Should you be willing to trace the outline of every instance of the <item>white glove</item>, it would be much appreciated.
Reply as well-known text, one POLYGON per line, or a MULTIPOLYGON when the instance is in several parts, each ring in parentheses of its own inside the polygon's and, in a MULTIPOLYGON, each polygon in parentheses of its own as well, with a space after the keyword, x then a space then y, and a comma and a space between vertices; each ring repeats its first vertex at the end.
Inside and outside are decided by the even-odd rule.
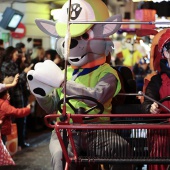
POLYGON ((27 79, 29 86, 30 90, 34 96, 39 98, 43 98, 52 92, 54 88, 41 82, 36 80, 33 75, 34 75, 35 70, 34 72, 34 70, 30 70, 27 74, 27 79))
POLYGON ((49 60, 45 60, 44 62, 40 62, 35 65, 34 70, 35 68, 34 77, 35 79, 43 83, 51 86, 55 88, 61 87, 60 86, 64 80, 64 75, 62 71, 53 61, 49 60))
POLYGON ((35 96, 39 98, 43 98, 52 92, 54 88, 58 88, 64 80, 64 75, 62 71, 55 63, 50 60, 47 60, 42 63, 37 63, 34 68, 36 69, 34 70, 30 70, 27 74, 27 80, 31 91, 35 96))

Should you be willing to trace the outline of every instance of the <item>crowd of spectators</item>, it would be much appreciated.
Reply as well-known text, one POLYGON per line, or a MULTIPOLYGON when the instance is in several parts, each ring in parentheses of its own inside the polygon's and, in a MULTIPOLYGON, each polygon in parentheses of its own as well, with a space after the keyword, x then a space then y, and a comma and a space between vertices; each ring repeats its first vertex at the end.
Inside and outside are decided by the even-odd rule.
MULTIPOLYGON (((20 42, 13 46, 4 47, 4 40, 0 39, 0 93, 0 99, 1 103, 5 103, 4 112, 0 116, 1 121, 2 119, 2 126, 1 137, 4 144, 6 143, 6 135, 9 135, 11 132, 11 126, 8 125, 15 122, 17 126, 18 142, 18 150, 20 150, 31 145, 25 141, 27 140, 29 131, 39 131, 44 130, 45 126, 43 118, 44 118, 45 113, 38 104, 35 100, 34 96, 30 92, 26 77, 28 71, 34 68, 35 64, 39 62, 42 62, 47 59, 55 62, 62 69, 64 69, 64 60, 60 58, 60 57, 55 50, 51 49, 46 50, 42 47, 37 47, 33 48, 32 54, 28 55, 26 46, 24 43, 20 42), (10 130, 3 130, 7 127, 10 130), (9 122, 6 127, 5 122, 9 122)), ((1 110, 4 105, 0 105, 1 110)))

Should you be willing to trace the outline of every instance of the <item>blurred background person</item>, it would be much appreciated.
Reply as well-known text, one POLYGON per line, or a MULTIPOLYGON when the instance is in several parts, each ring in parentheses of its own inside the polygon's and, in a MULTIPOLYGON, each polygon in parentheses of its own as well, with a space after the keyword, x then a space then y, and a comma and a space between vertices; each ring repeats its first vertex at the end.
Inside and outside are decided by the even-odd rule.
POLYGON ((144 81, 144 77, 145 79, 146 75, 151 73, 150 67, 149 64, 149 59, 146 57, 145 57, 141 59, 140 58, 139 62, 134 65, 132 69, 134 75, 135 81, 136 79, 137 91, 142 91, 143 89, 144 81))
POLYGON ((129 67, 131 70, 133 66, 137 63, 138 63, 141 58, 144 57, 145 54, 142 54, 141 49, 142 48, 140 44, 140 37, 137 37, 133 34, 127 34, 125 38, 124 43, 122 45, 122 50, 116 54, 116 59, 115 63, 119 65, 123 65, 129 67))
MULTIPOLYGON (((44 110, 39 106, 38 102, 36 102, 35 98, 31 93, 30 98, 30 102, 32 102, 32 113, 29 117, 29 121, 28 125, 31 130, 34 131, 41 131, 45 129, 43 128, 47 128, 46 127, 44 123, 44 117, 46 114, 44 110)), ((35 64, 37 64, 39 62, 43 62, 45 59, 45 51, 43 47, 39 46, 34 48, 33 47, 33 52, 31 56, 31 64, 33 64, 32 68, 34 68, 35 64)))
POLYGON ((31 63, 33 64, 33 68, 34 67, 36 63, 41 62, 43 62, 45 59, 45 51, 43 47, 36 47, 33 49, 33 53, 31 55, 31 63))
POLYGON ((58 51, 51 49, 49 49, 45 51, 45 59, 50 60, 51 60, 61 68, 59 69, 62 69, 63 71, 64 67, 64 61, 57 52, 58 51))
POLYGON ((0 68, 1 66, 3 57, 5 50, 4 48, 0 47, 0 68))
MULTIPOLYGON (((31 67, 34 65, 31 65, 31 60, 30 56, 27 56, 26 54, 26 50, 27 50, 25 46, 25 44, 20 42, 21 43, 17 43, 16 46, 16 48, 18 52, 18 59, 17 61, 18 65, 19 73, 22 73, 26 67, 31 67)), ((30 94, 29 88, 27 82, 28 81, 24 82, 26 81, 22 82, 23 91, 24 99, 24 103, 27 104, 28 102, 28 98, 30 94)))
POLYGON ((0 39, 0 47, 3 48, 4 48, 4 43, 3 39, 0 39))
POLYGON ((5 50, 4 48, 0 47, 0 57, 1 59, 3 55, 5 50))
POLYGON ((4 78, 6 79, 2 80, 1 78, 0 82, 4 82, 2 83, 0 83, 0 92, 1 92, 10 88, 14 87, 18 82, 19 74, 16 74, 15 77, 8 77, 8 76, 4 78))
POLYGON ((0 39, 0 67, 1 67, 3 55, 4 55, 5 48, 4 47, 4 43, 3 39, 0 39))
MULTIPOLYGON (((17 64, 18 62, 19 73, 22 73, 26 67, 31 67, 34 65, 31 65, 31 61, 30 57, 26 54, 26 49, 25 44, 21 43, 18 43, 17 42, 16 47, 18 51, 18 57, 17 64)), ((31 94, 29 88, 27 81, 23 81, 22 83, 21 81, 22 91, 23 95, 24 105, 28 105, 26 104, 31 103, 32 106, 32 101, 29 99, 31 94)), ((31 114, 27 116, 26 119, 25 137, 27 140, 27 134, 30 132, 28 132, 30 129, 30 124, 29 126, 31 119, 30 121, 31 117, 31 114)), ((31 108, 31 112, 32 114, 32 109, 34 108, 31 108)))
MULTIPOLYGON (((2 78, 3 79, 7 76, 14 76, 19 73, 19 77, 17 85, 9 90, 10 97, 10 101, 11 105, 17 108, 21 108, 26 107, 27 103, 25 103, 23 90, 23 83, 24 85, 27 81, 26 76, 27 72, 32 68, 30 67, 26 67, 22 72, 20 69, 18 65, 18 60, 19 56, 18 54, 18 50, 12 46, 10 46, 5 49, 5 53, 4 54, 1 68, 2 78)), ((18 137, 18 144, 19 148, 28 147, 29 145, 29 144, 25 142, 26 122, 26 117, 22 118, 19 118, 15 119, 16 125, 17 123, 18 137)))
POLYGON ((24 43, 20 42, 16 44, 16 48, 17 48, 19 54, 21 55, 21 53, 23 57, 24 55, 26 59, 25 59, 24 63, 27 63, 29 66, 31 63, 31 58, 29 54, 28 56, 27 49, 24 43))
POLYGON ((2 119, 3 120, 1 133, 3 142, 4 142, 5 145, 6 141, 6 136, 11 134, 11 130, 12 118, 13 116, 18 117, 24 117, 28 115, 29 113, 30 115, 30 105, 29 103, 26 107, 22 108, 16 108, 12 106, 9 102, 10 98, 10 96, 7 90, 3 90, 5 91, 0 92, 0 98, 1 112, 0 116, 2 119))

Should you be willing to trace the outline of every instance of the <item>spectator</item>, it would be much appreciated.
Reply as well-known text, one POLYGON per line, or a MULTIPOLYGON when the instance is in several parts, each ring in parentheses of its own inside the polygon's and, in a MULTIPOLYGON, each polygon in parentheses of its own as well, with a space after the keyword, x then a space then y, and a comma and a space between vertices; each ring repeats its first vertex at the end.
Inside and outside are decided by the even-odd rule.
MULTIPOLYGON (((161 53, 162 54, 162 58, 160 61, 160 73, 153 76, 148 84, 146 88, 146 95, 152 98, 157 101, 158 101, 163 98, 170 95, 170 85, 169 87, 170 79, 170 29, 166 29, 168 30, 164 33, 163 33, 159 40, 158 45, 158 49, 161 53)), ((169 142, 167 144, 167 141, 169 141, 169 131, 166 133, 165 131, 157 133, 153 133, 154 132, 150 131, 150 135, 152 134, 153 140, 150 140, 150 147, 152 148, 151 153, 150 151, 151 156, 158 157, 161 155, 165 157, 169 155, 170 155, 169 142), (155 151, 159 149, 160 153, 155 151)), ((158 106, 158 105, 155 101, 154 103, 146 98, 145 98, 143 103, 142 104, 142 109, 144 113, 148 113, 157 114, 164 112, 168 111, 163 108, 158 106)), ((167 169, 167 165, 149 165, 149 170, 165 170, 167 169)), ((163 104, 169 108, 170 108, 170 102, 166 100, 163 104)))
POLYGON ((59 55, 56 50, 50 49, 46 51, 45 52, 45 59, 47 59, 51 60, 59 66, 61 70, 62 69, 63 71, 64 67, 64 61, 59 55))
MULTIPOLYGON (((30 65, 30 67, 34 65, 32 64, 31 66, 30 64, 31 60, 29 58, 29 62, 27 59, 27 55, 25 54, 26 50, 25 45, 22 43, 17 43, 16 46, 18 50, 19 57, 17 63, 18 63, 19 73, 22 73, 24 69, 30 65)), ((29 101, 30 94, 30 90, 29 90, 27 81, 23 81, 21 84, 22 86, 23 100, 25 104, 23 105, 25 106, 29 103, 31 103, 32 104, 30 100, 29 101)), ((27 133, 31 128, 32 130, 32 123, 31 123, 33 120, 32 118, 32 114, 28 115, 25 119, 26 119, 26 129, 25 127, 26 132, 24 133, 28 134, 27 133), (31 124, 31 125, 30 127, 30 122, 31 124)), ((31 113, 33 113, 33 108, 32 106, 31 113)))
POLYGON ((124 47, 121 52, 117 53, 116 56, 116 60, 115 62, 117 66, 117 64, 122 65, 123 63, 123 65, 128 67, 131 68, 133 67, 135 63, 139 63, 137 62, 142 58, 143 54, 139 51, 139 45, 140 47, 139 40, 140 42, 139 37, 136 37, 136 39, 134 34, 127 34, 124 45, 124 47))
MULTIPOLYGON (((27 103, 24 102, 23 97, 24 99, 23 92, 23 83, 26 83, 26 76, 27 72, 31 69, 31 67, 27 67, 21 72, 19 72, 19 68, 17 63, 18 59, 18 53, 17 49, 11 46, 7 47, 9 48, 6 48, 1 68, 2 78, 4 78, 7 76, 14 76, 19 73, 20 73, 18 82, 16 86, 10 89, 9 88, 10 100, 11 105, 17 108, 21 108, 26 107, 27 103)), ((29 144, 25 143, 25 135, 26 121, 26 117, 22 118, 16 118, 15 121, 17 125, 18 135, 18 146, 22 148, 23 147, 29 146, 29 144)))
POLYGON ((0 57, 1 59, 3 55, 5 50, 4 48, 0 47, 0 57))
POLYGON ((11 125, 12 121, 11 116, 19 117, 23 117, 27 116, 30 112, 30 104, 29 104, 24 108, 16 108, 11 105, 10 106, 9 99, 10 101, 10 96, 7 90, 2 91, 4 92, 0 92, 0 104, 1 110, 0 119, 4 120, 3 121, 1 129, 1 133, 4 144, 5 144, 6 140, 6 135, 12 134, 11 133, 11 125))
POLYGON ((31 56, 31 63, 34 64, 35 67, 35 64, 39 62, 43 62, 44 61, 45 53, 44 49, 41 47, 37 47, 33 49, 33 52, 31 56))
POLYGON ((1 66, 3 57, 5 50, 3 47, 0 47, 0 68, 1 66))
MULTIPOLYGON (((19 56, 17 61, 19 70, 19 73, 22 73, 26 67, 30 66, 31 67, 34 65, 30 65, 31 61, 30 59, 28 62, 26 54, 24 53, 26 53, 26 49, 25 44, 21 43, 18 43, 17 42, 16 47, 18 51, 19 56)), ((23 97, 25 105, 27 105, 28 101, 28 98, 30 94, 30 92, 28 88, 27 81, 24 81, 22 84, 23 93, 24 99, 23 97)))
POLYGON ((139 62, 134 65, 132 69, 134 74, 137 86, 137 91, 142 91, 143 89, 144 82, 144 78, 147 74, 151 73, 151 71, 149 65, 149 59, 145 57, 141 59, 140 58, 139 62))
POLYGON ((3 48, 4 48, 4 43, 3 39, 0 39, 0 47, 3 48))
MULTIPOLYGON (((44 119, 45 111, 41 108, 37 102, 38 101, 34 101, 33 103, 34 108, 33 110, 33 114, 29 115, 34 117, 31 117, 31 124, 30 128, 31 127, 33 131, 40 131, 44 129, 45 128, 44 119)), ((43 47, 39 46, 33 49, 33 52, 31 56, 31 62, 33 65, 32 69, 34 67, 36 63, 41 62, 43 62, 45 59, 45 51, 43 47)))
POLYGON ((0 92, 1 92, 15 86, 17 84, 18 80, 19 74, 16 74, 14 78, 12 77, 5 77, 4 82, 5 83, 0 83, 0 92))
POLYGON ((16 44, 16 47, 18 51, 18 53, 26 58, 24 62, 28 64, 29 66, 31 63, 31 59, 29 55, 25 53, 28 51, 27 50, 25 44, 21 42, 20 42, 16 44))

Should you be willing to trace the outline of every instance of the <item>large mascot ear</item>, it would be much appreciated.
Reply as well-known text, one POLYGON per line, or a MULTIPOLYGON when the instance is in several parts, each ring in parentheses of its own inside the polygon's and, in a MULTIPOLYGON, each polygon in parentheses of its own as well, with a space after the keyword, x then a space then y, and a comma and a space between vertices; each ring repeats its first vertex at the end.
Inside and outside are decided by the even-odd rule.
MULTIPOLYGON (((118 31, 121 26, 121 24, 120 23, 114 24, 106 23, 102 23, 104 24, 95 24, 95 27, 94 25, 93 29, 95 33, 95 37, 108 37, 118 31)), ((112 16, 107 19, 106 22, 121 22, 122 20, 122 16, 120 15, 114 15, 116 16, 112 16)))
POLYGON ((56 31, 55 26, 56 23, 52 21, 49 20, 37 19, 36 18, 35 22, 39 29, 46 34, 51 36, 54 37, 58 38, 59 36, 56 31))

